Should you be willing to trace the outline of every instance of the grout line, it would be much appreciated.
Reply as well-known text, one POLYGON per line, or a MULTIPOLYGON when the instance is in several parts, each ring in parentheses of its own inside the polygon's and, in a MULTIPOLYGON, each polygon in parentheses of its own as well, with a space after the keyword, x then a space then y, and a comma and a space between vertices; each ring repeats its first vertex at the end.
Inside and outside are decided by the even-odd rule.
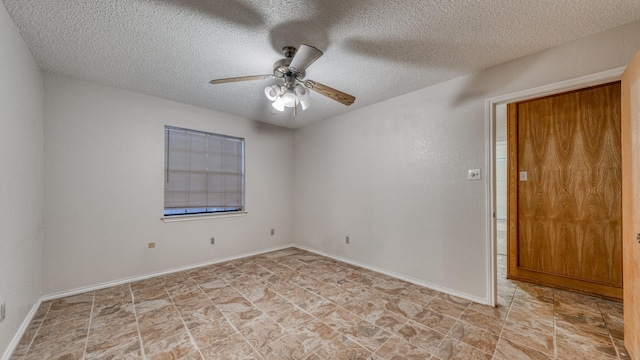
POLYGON ((492 358, 494 357, 499 344, 502 338, 502 335, 504 331, 509 314, 511 311, 513 303, 514 298, 515 298, 518 287, 518 285, 516 284, 507 309, 507 313, 505 316, 501 330, 499 335, 498 336, 498 341, 496 342, 496 346, 492 354, 492 358))
MULTIPOLYGON (((393 338, 395 334, 391 333, 391 336, 384 341, 376 350, 371 352, 371 355, 375 355, 383 346, 393 338)), ((387 331, 384 329, 383 329, 383 330, 387 331)))
MULTIPOLYGON (((347 309, 331 300, 304 288, 296 283, 292 283, 304 290, 308 291, 314 295, 324 299, 334 304, 338 307, 362 320, 382 329, 382 330, 391 334, 391 335, 386 341, 373 351, 370 353, 373 355, 382 348, 382 346, 398 333, 396 332, 391 332, 378 326, 378 325, 359 315, 347 309)), ((342 291, 346 291, 346 290, 320 279, 315 277, 312 275, 306 275, 316 280, 326 283, 330 286, 334 287, 342 291)), ((370 350, 362 345, 356 340, 347 335, 340 333, 341 336, 344 336, 351 341, 368 351, 370 350)), ((378 291, 372 287, 371 290, 378 292, 382 295, 390 295, 394 300, 399 299, 400 295, 393 295, 378 291)), ((403 324, 403 328, 410 321, 415 321, 412 319, 400 314, 396 314, 403 317, 407 319, 403 324)), ((424 309, 423 305, 412 302, 413 301, 406 300, 406 301, 419 306, 424 309)), ((403 341, 414 346, 415 346, 406 340, 406 339, 398 337, 403 341)), ((366 301, 357 296, 356 300, 366 301)), ((300 270, 294 269, 292 268, 293 271, 300 273, 300 270)), ((441 332, 430 328, 426 326, 424 326, 430 329, 439 333, 441 332)), ((431 300, 435 299, 435 296, 430 296, 431 300)), ((362 284, 358 282, 353 282, 359 285, 362 284)), ((365 268, 358 267, 358 269, 363 269, 365 268)), ((445 316, 453 318, 453 317, 446 315, 445 316)), ((446 338, 447 334, 443 334, 446 338)), ((423 325, 418 322, 415 322, 421 325, 423 325)), ((434 353, 430 355, 435 356, 434 353)), ((322 322, 319 318, 318 320, 322 322)), ((441 342, 445 339, 443 338, 441 342)), ((342 261, 339 262, 343 263, 342 261)), ((427 351, 431 352, 430 350, 427 351)))
MULTIPOLYGON (((262 355, 246 337, 235 325, 224 313, 218 306, 200 286, 200 285, 196 280, 192 279, 190 274, 187 273, 190 279, 220 313, 234 330, 239 334, 261 359, 265 359, 262 355)), ((217 279, 222 280, 230 287, 237 291, 225 278, 220 277, 216 276, 217 279)), ((235 265, 231 264, 234 268, 240 271, 235 265)), ((258 307, 264 314, 268 316, 262 309, 258 307)), ((251 304, 255 306, 249 299, 247 299, 251 304)), ((244 297, 244 295, 238 291, 239 294, 244 297)), ((226 336, 228 337, 232 335, 226 336)))
POLYGON ((87 328, 87 332, 85 341, 85 345, 81 359, 84 359, 86 356, 86 352, 88 344, 88 341, 90 333, 92 321, 92 317, 95 305, 95 291, 93 292, 91 309, 89 317, 89 322, 87 328))
POLYGON ((139 340, 140 345, 141 353, 143 360, 146 360, 146 354, 145 354, 143 342, 140 330, 136 308, 135 301, 135 296, 131 287, 131 283, 128 284, 128 285, 131 296, 131 300, 134 316, 136 320, 136 324, 139 340))
MULTIPOLYGON (((464 310, 455 318, 446 314, 440 313, 441 314, 445 316, 448 316, 455 319, 455 322, 451 328, 447 332, 436 348, 436 350, 439 350, 441 345, 442 345, 447 338, 448 337, 450 337, 453 342, 457 343, 461 342, 461 340, 457 340, 453 338, 449 335, 455 326, 458 322, 464 322, 461 318, 462 314, 467 310, 470 305, 471 304, 467 304, 464 310)), ((475 349, 476 349, 476 348, 465 343, 462 343, 475 349)), ((477 349, 479 350, 484 353, 486 353, 487 352, 481 351, 483 350, 477 349)), ((446 302, 448 301, 438 298, 439 299, 444 301, 446 302)), ((433 330, 437 332, 437 330, 433 329, 431 330, 433 330)), ((434 354, 432 354, 432 356, 437 356, 434 354)), ((434 299, 437 297, 433 297, 434 299)))
MULTIPOLYGON (((504 319, 504 321, 500 330, 500 334, 498 337, 498 343, 503 339, 502 335, 508 319, 510 314, 513 307, 513 303, 516 297, 518 290, 522 290, 518 284, 518 283, 514 282, 515 287, 509 301, 509 304, 507 308, 507 313, 504 319)), ((554 351, 554 360, 557 356, 555 346, 556 341, 555 330, 555 310, 554 313, 554 327, 553 325, 554 331, 553 335, 554 351)), ((517 342, 519 345, 537 352, 539 352, 545 355, 549 355, 548 354, 520 342, 517 342)), ((497 349, 497 342, 496 345, 496 349, 494 349, 492 356, 494 356, 497 349)), ((555 301, 551 305, 555 307, 555 301)), ((553 292, 553 293, 555 297, 555 292, 553 292)), ((536 332, 538 331, 534 330, 536 332)))
POLYGON ((551 293, 553 293, 553 301, 552 305, 553 313, 553 333, 554 353, 554 357, 556 360, 558 356, 557 341, 557 324, 556 313, 555 290, 551 293))
POLYGON ((170 301, 178 315, 183 325, 187 331, 191 344, 192 344, 200 355, 201 358, 204 359, 204 357, 192 334, 183 318, 170 293, 165 285, 165 282, 161 279, 159 279, 165 292, 169 298, 170 301))
MULTIPOLYGON (((314 296, 317 296, 331 303, 362 320, 368 322, 377 327, 377 325, 372 323, 366 319, 352 312, 337 304, 333 301, 321 295, 307 289, 301 286, 294 282, 292 282, 293 285, 304 291, 308 292, 314 296)), ((296 304, 289 300, 287 297, 273 289, 269 289, 280 296, 290 303, 298 309, 310 315, 314 319, 324 324, 320 319, 306 310, 301 308, 296 304)), ((378 347, 375 351, 371 351, 367 348, 354 339, 343 333, 338 332, 339 335, 336 338, 340 336, 344 336, 348 339, 353 342, 367 351, 370 351, 372 355, 378 350, 382 347, 382 345, 378 347)), ((346 291, 338 287, 328 283, 315 277, 311 275, 306 275, 315 280, 320 281, 339 290, 346 291)), ((291 267, 283 263, 277 262, 277 263, 294 271, 300 274, 300 270, 291 267)), ((292 332, 294 331, 289 331, 284 334, 281 337, 292 332)), ((247 299, 249 301, 254 305, 259 308, 261 308, 254 304, 251 300, 247 299)), ((304 265, 308 265, 303 262, 296 259, 298 261, 304 265)), ((384 329, 380 328, 384 331, 389 332, 384 329)), ((254 262, 255 265, 261 266, 259 265, 254 262)), ((319 349, 313 352, 313 353, 317 352, 319 349)), ((266 315, 271 318, 267 313, 266 315)), ((234 285, 229 285, 232 287, 234 285)), ((391 334, 392 336, 395 334, 391 334)), ((238 270, 242 271, 241 269, 238 270)))
POLYGON ((603 323, 604 323, 608 333, 609 337, 610 340, 613 345, 615 352, 616 350, 616 355, 618 359, 622 359, 620 353, 609 328, 609 326, 605 318, 604 317, 603 312, 600 307, 600 302, 598 301, 597 300, 596 304, 600 313, 603 323))
POLYGON ((22 358, 25 359, 28 354, 28 353, 31 349, 31 347, 38 334, 41 327, 50 311, 53 301, 52 301, 47 308, 47 309, 41 320, 39 325, 30 341, 26 351, 22 358))
MULTIPOLYGON (((555 314, 555 290, 552 288, 543 285, 533 284, 534 286, 543 288, 551 290, 553 298, 551 305, 552 305, 552 313, 553 331, 552 336, 554 344, 554 351, 553 358, 557 359, 556 333, 555 331, 556 327, 555 314)), ((542 354, 548 356, 549 354, 534 348, 528 345, 528 343, 524 343, 517 341, 516 343, 521 346, 534 351, 542 354)), ((539 331, 536 329, 531 329, 532 332, 537 333, 541 333, 545 334, 546 332, 539 331)), ((515 292, 512 300, 512 304, 515 297, 515 292)), ((518 289, 524 291, 518 286, 516 293, 518 289)), ((511 310, 511 305, 509 310, 511 310)))

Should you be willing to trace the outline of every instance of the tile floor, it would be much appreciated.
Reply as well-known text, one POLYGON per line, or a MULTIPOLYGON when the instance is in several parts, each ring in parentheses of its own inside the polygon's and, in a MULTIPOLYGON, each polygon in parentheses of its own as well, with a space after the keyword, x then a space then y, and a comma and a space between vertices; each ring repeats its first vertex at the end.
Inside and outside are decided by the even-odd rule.
POLYGON ((369 359, 581 359, 628 359, 622 341, 622 306, 618 303, 522 283, 515 283, 504 279, 504 258, 500 259, 499 304, 497 308, 488 307, 294 248, 158 277, 42 303, 11 359, 369 359))

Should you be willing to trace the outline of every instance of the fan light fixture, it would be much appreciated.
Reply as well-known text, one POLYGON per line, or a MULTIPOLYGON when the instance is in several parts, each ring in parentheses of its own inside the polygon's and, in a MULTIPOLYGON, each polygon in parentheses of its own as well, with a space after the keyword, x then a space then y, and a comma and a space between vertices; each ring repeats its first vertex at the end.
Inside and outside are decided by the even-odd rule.
POLYGON ((321 50, 309 45, 303 44, 298 47, 286 46, 282 48, 283 58, 274 63, 272 74, 246 76, 216 79, 210 81, 210 84, 218 84, 270 79, 277 79, 281 82, 276 85, 267 86, 264 90, 265 96, 271 101, 274 108, 279 111, 284 111, 286 107, 292 108, 295 116, 299 105, 301 110, 305 110, 310 106, 309 91, 312 90, 333 100, 348 106, 354 103, 355 97, 315 81, 305 79, 306 69, 324 54, 321 50))
POLYGON ((270 101, 273 101, 272 106, 279 111, 284 111, 285 107, 292 108, 296 107, 299 104, 303 110, 306 110, 310 105, 308 89, 301 85, 297 85, 293 87, 287 86, 272 85, 267 87, 264 89, 265 95, 270 101))

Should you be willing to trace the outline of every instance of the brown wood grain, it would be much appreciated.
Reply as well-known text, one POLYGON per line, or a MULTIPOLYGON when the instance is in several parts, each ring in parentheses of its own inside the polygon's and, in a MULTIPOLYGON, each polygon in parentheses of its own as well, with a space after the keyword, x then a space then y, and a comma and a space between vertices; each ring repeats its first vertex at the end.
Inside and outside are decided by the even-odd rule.
POLYGON ((312 80, 305 80, 304 83, 305 87, 312 89, 316 92, 348 106, 355 102, 355 97, 351 95, 312 80))
POLYGON ((623 200, 623 208, 624 286, 624 329, 625 345, 631 359, 640 359, 640 305, 640 244, 636 239, 637 234, 640 234, 640 170, 639 166, 640 156, 640 52, 638 52, 625 71, 622 76, 622 166, 623 184, 622 188, 623 200))
POLYGON ((509 255, 509 274, 512 278, 527 279, 539 283, 553 280, 548 284, 583 291, 593 292, 610 297, 620 297, 622 285, 621 201, 620 82, 508 105, 508 142, 510 159, 509 174, 509 255), (527 171, 528 181, 518 181, 520 171, 527 171))

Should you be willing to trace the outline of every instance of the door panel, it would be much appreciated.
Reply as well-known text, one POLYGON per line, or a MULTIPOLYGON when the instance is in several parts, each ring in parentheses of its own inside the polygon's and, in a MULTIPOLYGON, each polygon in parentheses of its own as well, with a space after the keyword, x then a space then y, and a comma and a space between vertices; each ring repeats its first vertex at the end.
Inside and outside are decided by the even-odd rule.
POLYGON ((625 345, 632 359, 640 359, 640 305, 640 243, 636 240, 637 234, 640 234, 640 116, 640 51, 634 58, 625 71, 622 77, 622 124, 623 204, 624 284, 624 329, 625 345))
POLYGON ((508 105, 508 118, 510 153, 509 199, 511 212, 509 216, 509 278, 529 281, 617 298, 622 298, 621 189, 620 82, 508 105), (527 178, 520 178, 520 174, 525 172, 527 178))

